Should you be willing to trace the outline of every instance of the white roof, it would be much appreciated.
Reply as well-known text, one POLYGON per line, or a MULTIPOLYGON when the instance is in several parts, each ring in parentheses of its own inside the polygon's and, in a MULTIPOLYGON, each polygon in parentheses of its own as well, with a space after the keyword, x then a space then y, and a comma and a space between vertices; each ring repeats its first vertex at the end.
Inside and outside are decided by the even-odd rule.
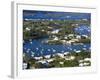
POLYGON ((78 50, 74 52, 79 53, 82 52, 80 51, 82 50, 78 50))
POLYGON ((74 36, 74 34, 70 34, 67 36, 74 36))
POLYGON ((84 66, 86 66, 90 64, 91 63, 84 63, 84 66))
POLYGON ((79 64, 80 63, 84 62, 84 60, 79 60, 79 64))
POLYGON ((57 55, 63 58, 64 58, 64 54, 61 53, 57 53, 57 55))
POLYGON ((75 56, 71 56, 70 59, 73 60, 75 59, 75 56))
POLYGON ((54 30, 50 33, 58 33, 59 31, 59 29, 55 29, 57 30, 54 30))
POLYGON ((52 40, 58 40, 58 37, 56 37, 52 40))
POLYGON ((38 60, 42 59, 42 57, 34 57, 34 59, 38 60))
POLYGON ((50 58, 52 56, 50 55, 45 55, 44 57, 46 58, 50 58))
POLYGON ((30 31, 30 28, 27 27, 26 30, 29 31, 30 31))
POLYGON ((92 59, 89 58, 85 58, 84 61, 90 61, 92 59))
POLYGON ((66 55, 70 52, 64 52, 64 55, 66 55))
POLYGON ((79 66, 82 67, 85 65, 82 63, 80 63, 79 66))
POLYGON ((47 62, 51 62, 55 59, 48 59, 47 62))
POLYGON ((37 61, 43 64, 47 62, 43 60, 39 60, 41 61, 37 61))
POLYGON ((60 64, 64 64, 64 62, 59 62, 60 64))

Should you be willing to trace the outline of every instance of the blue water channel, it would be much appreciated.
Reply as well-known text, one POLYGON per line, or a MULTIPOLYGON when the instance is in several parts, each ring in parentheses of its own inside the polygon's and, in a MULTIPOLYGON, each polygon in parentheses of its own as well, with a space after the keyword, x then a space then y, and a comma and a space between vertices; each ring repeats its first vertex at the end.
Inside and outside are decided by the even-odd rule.
MULTIPOLYGON (((32 41, 28 41, 24 43, 23 48, 23 52, 31 56, 32 55, 36 56, 40 56, 52 54, 58 53, 71 52, 79 50, 90 50, 91 45, 89 44, 80 44, 74 45, 76 44, 70 45, 51 45, 42 43, 43 39, 44 40, 48 38, 41 38, 39 39, 33 39, 32 41)), ((81 26, 74 29, 74 30, 80 34, 81 35, 90 35, 91 32, 89 31, 91 31, 89 26, 85 26, 83 25, 81 26)))

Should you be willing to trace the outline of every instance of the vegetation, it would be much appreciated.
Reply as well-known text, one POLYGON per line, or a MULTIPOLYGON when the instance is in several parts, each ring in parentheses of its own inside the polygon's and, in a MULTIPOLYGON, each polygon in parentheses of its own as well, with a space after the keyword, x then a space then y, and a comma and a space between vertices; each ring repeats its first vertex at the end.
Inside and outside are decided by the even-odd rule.
MULTIPOLYGON (((30 64, 30 69, 31 67, 38 68, 50 68, 57 67, 55 68, 64 67, 78 67, 79 65, 79 60, 84 60, 86 58, 91 58, 91 53, 86 51, 82 51, 79 53, 73 52, 66 55, 65 57, 75 56, 74 57, 76 58, 71 60, 66 60, 66 59, 56 55, 57 56, 55 56, 50 59, 54 59, 54 61, 50 62, 46 64, 47 63, 43 64, 39 62, 36 62, 38 61, 33 58, 30 58, 27 62, 31 63, 30 64), (62 62, 62 64, 59 63, 62 62)), ((91 64, 91 62, 89 61, 85 61, 82 63, 88 63, 87 67, 88 66, 92 65, 91 64)), ((44 60, 46 60, 45 58, 44 60)))
POLYGON ((91 40, 89 39, 80 39, 79 42, 76 43, 90 43, 91 40))

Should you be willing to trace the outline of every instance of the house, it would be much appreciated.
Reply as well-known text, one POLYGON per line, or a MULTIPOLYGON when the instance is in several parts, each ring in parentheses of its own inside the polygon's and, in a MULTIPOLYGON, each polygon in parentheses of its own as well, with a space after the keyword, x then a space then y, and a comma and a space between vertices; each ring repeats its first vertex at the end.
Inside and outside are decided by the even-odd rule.
POLYGON ((59 64, 63 65, 65 63, 63 62, 59 62, 59 64))
POLYGON ((79 63, 83 63, 85 61, 83 60, 79 60, 79 63))
POLYGON ((76 35, 76 39, 81 39, 81 36, 80 35, 76 35))
POLYGON ((78 50, 74 52, 79 53, 82 52, 80 51, 82 50, 78 50))
POLYGON ((59 40, 58 37, 54 37, 53 41, 54 40, 59 40))
POLYGON ((73 43, 79 40, 77 39, 72 39, 68 41, 65 43, 69 44, 73 43))
POLYGON ((69 34, 68 37, 74 37, 74 34, 69 34))
POLYGON ((64 39, 68 39, 68 37, 69 36, 65 35, 64 39))
POLYGON ((43 59, 43 57, 34 57, 34 59, 38 60, 43 59))
POLYGON ((82 63, 85 65, 83 66, 87 66, 91 63, 82 63))
POLYGON ((89 37, 86 35, 82 35, 82 37, 87 38, 89 37))
POLYGON ((57 30, 54 30, 50 33, 54 34, 57 34, 59 31, 59 29, 55 29, 57 30))
POLYGON ((74 60, 75 58, 75 56, 69 56, 64 58, 66 59, 64 60, 74 60))
POLYGON ((73 39, 71 40, 75 42, 76 41, 80 41, 77 39, 73 39))
POLYGON ((49 59, 47 60, 48 64, 49 62, 53 62, 55 60, 53 59, 49 59))
POLYGON ((64 54, 60 53, 57 53, 58 56, 62 58, 64 58, 64 54))
POLYGON ((65 40, 59 40, 63 43, 61 44, 67 44, 67 41, 65 40))
POLYGON ((27 63, 25 61, 23 64, 23 69, 26 69, 27 67, 27 63))
POLYGON ((75 58, 75 56, 70 56, 70 60, 74 60, 75 58))
POLYGON ((69 54, 69 52, 64 52, 64 56, 65 55, 69 54))
POLYGON ((66 40, 60 40, 64 43, 66 43, 66 40))
POLYGON ((45 60, 41 60, 37 62, 40 63, 45 64, 47 62, 45 60))
POLYGON ((52 55, 45 55, 44 58, 49 59, 51 56, 52 55))
POLYGON ((85 61, 90 61, 90 58, 86 58, 83 60, 79 60, 79 66, 81 67, 82 66, 86 66, 90 65, 90 63, 85 61))
POLYGON ((81 63, 80 62, 79 67, 83 67, 84 65, 85 64, 81 63))
POLYGON ((30 28, 26 27, 26 31, 30 31, 30 28))
POLYGON ((91 59, 89 58, 85 58, 84 61, 91 61, 91 59))

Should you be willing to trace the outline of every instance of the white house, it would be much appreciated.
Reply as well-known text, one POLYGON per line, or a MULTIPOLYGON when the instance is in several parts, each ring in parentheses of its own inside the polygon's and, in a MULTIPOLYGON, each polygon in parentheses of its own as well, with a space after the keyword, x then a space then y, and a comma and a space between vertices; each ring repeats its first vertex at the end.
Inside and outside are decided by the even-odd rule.
POLYGON ((66 55, 70 52, 64 52, 64 55, 66 55))
POLYGON ((58 56, 62 58, 64 58, 64 54, 60 53, 57 53, 58 56))
POLYGON ((75 56, 68 56, 70 57, 65 57, 65 60, 74 60, 75 58, 75 56))
POLYGON ((59 62, 59 64, 63 65, 65 63, 63 62, 59 62))
POLYGON ((27 63, 24 62, 23 65, 23 69, 26 69, 27 67, 27 63))
POLYGON ((74 39, 70 40, 75 42, 76 41, 80 41, 77 39, 74 39))
POLYGON ((74 52, 79 53, 82 52, 80 51, 82 50, 78 50, 74 52))
POLYGON ((52 56, 50 55, 45 55, 44 57, 47 59, 48 59, 52 56))
POLYGON ((80 40, 77 39, 72 39, 68 41, 65 42, 68 44, 74 43, 75 42, 80 40))
POLYGON ((34 57, 34 59, 39 60, 43 58, 44 57, 34 57))
POLYGON ((53 41, 54 40, 58 40, 58 37, 54 37, 53 41))
POLYGON ((84 61, 91 61, 91 59, 89 58, 85 58, 84 61))
POLYGON ((64 43, 67 41, 65 40, 60 40, 64 43))
POLYGON ((54 59, 48 59, 47 62, 51 62, 55 60, 54 59))
POLYGON ((50 33, 57 34, 59 31, 59 29, 55 29, 57 30, 54 30, 50 33))
POLYGON ((68 37, 73 37, 75 35, 73 34, 69 34, 68 37))
POLYGON ((70 59, 73 60, 75 59, 75 56, 70 56, 70 59))
POLYGON ((82 35, 83 37, 88 38, 88 36, 86 35, 82 35))
POLYGON ((80 63, 79 66, 82 67, 85 65, 82 63, 80 63))
POLYGON ((38 63, 42 63, 43 64, 47 62, 45 60, 41 60, 39 61, 38 62, 38 63))
POLYGON ((79 63, 83 63, 85 61, 83 60, 79 60, 79 63))
POLYGON ((26 27, 26 31, 30 31, 30 28, 26 27))
POLYGON ((77 39, 81 39, 81 36, 80 35, 76 35, 76 37, 77 39))
POLYGON ((68 36, 67 35, 63 38, 68 39, 68 36))
POLYGON ((83 66, 87 66, 91 63, 82 63, 85 65, 83 66))

